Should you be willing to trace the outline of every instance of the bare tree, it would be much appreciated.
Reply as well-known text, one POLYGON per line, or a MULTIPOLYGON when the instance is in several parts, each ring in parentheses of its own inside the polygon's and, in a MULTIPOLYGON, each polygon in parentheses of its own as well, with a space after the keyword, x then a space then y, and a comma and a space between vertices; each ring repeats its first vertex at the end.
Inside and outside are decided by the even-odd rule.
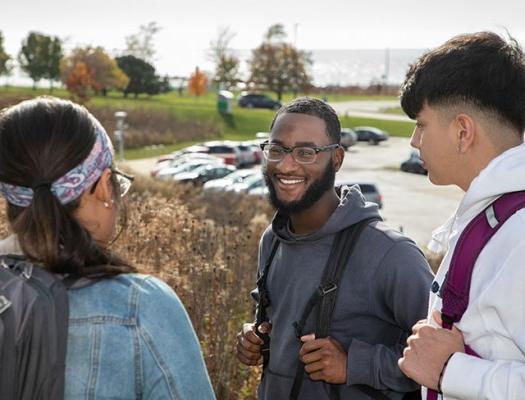
POLYGON ((236 33, 231 31, 229 27, 220 27, 218 30, 217 38, 210 42, 210 46, 208 56, 215 64, 215 73, 214 80, 217 84, 219 88, 222 87, 229 89, 239 81, 239 60, 230 47, 231 41, 236 35, 236 33))
POLYGON ((156 22, 151 22, 146 25, 141 25, 138 33, 130 35, 125 38, 126 44, 126 48, 123 55, 131 55, 137 58, 145 61, 149 63, 153 63, 156 50, 155 51, 154 40, 155 36, 161 29, 156 22))

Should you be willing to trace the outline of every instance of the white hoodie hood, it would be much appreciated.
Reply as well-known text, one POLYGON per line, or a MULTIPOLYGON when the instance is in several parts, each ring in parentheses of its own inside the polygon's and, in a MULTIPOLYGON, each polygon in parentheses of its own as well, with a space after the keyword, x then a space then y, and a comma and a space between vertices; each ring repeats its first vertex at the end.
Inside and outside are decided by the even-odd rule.
POLYGON ((510 192, 525 190, 525 143, 506 151, 491 161, 472 182, 468 190, 465 194, 456 211, 445 223, 433 231, 431 240, 428 245, 428 249, 433 252, 443 254, 448 250, 449 242, 453 233, 467 225, 472 219, 490 204, 503 194, 510 192))

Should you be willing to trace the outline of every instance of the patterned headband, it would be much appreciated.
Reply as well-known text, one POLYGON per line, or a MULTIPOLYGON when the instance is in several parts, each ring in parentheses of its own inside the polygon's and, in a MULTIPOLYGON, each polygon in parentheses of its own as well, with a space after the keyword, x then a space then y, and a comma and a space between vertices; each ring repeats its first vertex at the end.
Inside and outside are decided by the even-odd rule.
POLYGON ((62 204, 66 204, 76 199, 101 176, 104 169, 108 168, 112 165, 114 152, 112 144, 106 132, 100 123, 93 116, 92 118, 95 126, 96 140, 90 153, 84 161, 61 177, 53 182, 33 182, 32 188, 7 184, 0 181, 0 194, 6 198, 9 203, 22 207, 26 207, 31 204, 33 196, 33 189, 43 186, 48 186, 54 195, 62 204))

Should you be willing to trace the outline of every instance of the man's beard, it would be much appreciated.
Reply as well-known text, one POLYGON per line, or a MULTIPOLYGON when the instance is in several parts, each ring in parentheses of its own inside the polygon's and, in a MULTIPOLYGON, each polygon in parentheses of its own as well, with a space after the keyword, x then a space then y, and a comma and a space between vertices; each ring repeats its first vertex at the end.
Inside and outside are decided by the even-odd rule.
POLYGON ((314 205, 326 192, 334 187, 335 177, 336 171, 332 161, 330 161, 324 171, 321 177, 313 182, 299 200, 288 202, 283 202, 278 199, 274 185, 265 168, 263 174, 266 184, 269 190, 269 199, 271 204, 280 212, 287 215, 299 213, 308 209, 314 205))

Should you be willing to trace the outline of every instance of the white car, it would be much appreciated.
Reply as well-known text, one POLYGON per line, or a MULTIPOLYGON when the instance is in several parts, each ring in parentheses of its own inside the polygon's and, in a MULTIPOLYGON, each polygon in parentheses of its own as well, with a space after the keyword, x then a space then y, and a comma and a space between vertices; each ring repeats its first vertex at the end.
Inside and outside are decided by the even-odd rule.
POLYGON ((247 193, 251 190, 261 187, 265 187, 265 182, 261 172, 252 175, 248 177, 240 183, 236 183, 227 188, 226 191, 230 191, 238 193, 247 193))
POLYGON ((161 170, 157 173, 156 178, 162 180, 173 180, 173 177, 178 174, 184 172, 190 172, 202 166, 216 163, 220 163, 220 161, 206 160, 190 160, 190 161, 179 163, 174 166, 167 167, 161 170))
POLYGON ((251 176, 255 175, 258 171, 243 169, 234 172, 221 179, 216 179, 206 182, 203 187, 204 191, 213 192, 225 191, 229 187, 238 183, 242 183, 246 179, 251 176))

